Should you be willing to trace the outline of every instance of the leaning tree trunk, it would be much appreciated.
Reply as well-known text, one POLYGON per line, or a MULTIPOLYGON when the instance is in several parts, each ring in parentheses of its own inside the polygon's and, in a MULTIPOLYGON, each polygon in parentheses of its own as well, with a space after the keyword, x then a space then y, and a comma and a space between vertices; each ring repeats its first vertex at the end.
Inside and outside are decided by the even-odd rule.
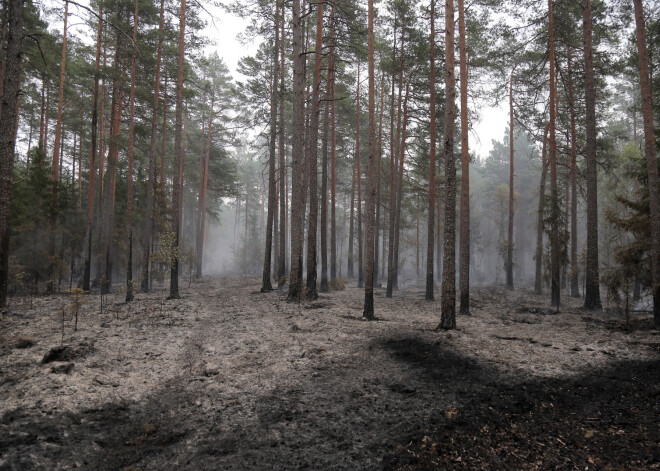
MULTIPOLYGON (((178 252, 180 235, 180 209, 181 177, 179 169, 184 158, 182 138, 183 122, 183 86, 184 64, 185 40, 186 8, 186 0, 181 0, 179 31, 178 66, 177 85, 177 92, 175 110, 175 134, 173 176, 172 207, 172 224, 171 228, 174 239, 174 251, 178 252)), ((179 258, 178 253, 171 253, 170 292, 169 299, 177 299, 180 297, 178 288, 179 266, 179 258)))
POLYGON ((163 41, 164 13, 164 0, 161 0, 158 39, 157 58, 155 74, 154 101, 152 111, 151 132, 148 163, 148 170, 145 209, 145 226, 144 230, 141 287, 142 292, 148 292, 150 285, 149 281, 150 273, 150 258, 153 227, 154 192, 155 178, 156 150, 156 141, 158 122, 159 94, 163 41))
POLYGON ((446 67, 445 94, 446 98, 445 113, 444 145, 445 165, 445 217, 442 286, 441 321, 438 327, 444 329, 456 329, 455 310, 455 270, 455 256, 456 168, 454 154, 454 113, 455 91, 454 60, 454 7, 453 0, 446 0, 446 23, 445 27, 446 67))
POLYGON ((14 154, 16 138, 17 106, 20 90, 21 55, 23 36, 23 0, 8 0, 6 7, 7 20, 7 35, 4 74, 2 88, 2 104, 0 114, 0 309, 5 309, 7 302, 7 293, 10 231, 11 202, 13 183, 14 154))
MULTIPOLYGON (((597 190, 597 169, 596 140, 597 136, 595 106, 595 88, 593 58, 591 0, 584 0, 583 7, 583 37, 584 47, 586 134, 585 158, 587 165, 586 175, 587 187, 587 255, 585 277, 585 309, 590 310, 601 309, 602 305, 600 297, 598 249, 598 213, 597 190)), ((553 149, 554 123, 551 127, 551 161, 553 149)))
POLYGON ((656 328, 660 328, 660 192, 658 178, 658 170, 653 119, 652 100, 645 27, 643 7, 641 0, 634 0, 637 44, 640 67, 640 84, 642 95, 642 110, 644 126, 646 161, 647 165, 650 205, 651 237, 651 248, 652 290, 654 305, 654 323, 656 328))
POLYGON ((430 32, 430 144, 429 167, 429 202, 427 236, 426 286, 425 298, 430 301, 434 299, 434 260, 435 238, 435 198, 436 176, 436 92, 435 43, 435 0, 431 0, 431 8, 430 17, 431 21, 430 32))
POLYGON ((373 0, 368 0, 368 72, 369 76, 368 83, 369 135, 369 160, 367 172, 367 200, 366 204, 365 261, 366 268, 365 277, 365 297, 363 317, 369 320, 375 319, 373 290, 374 280, 374 265, 375 235, 374 231, 375 217, 376 177, 375 179, 376 156, 375 118, 374 43, 374 21, 373 0))

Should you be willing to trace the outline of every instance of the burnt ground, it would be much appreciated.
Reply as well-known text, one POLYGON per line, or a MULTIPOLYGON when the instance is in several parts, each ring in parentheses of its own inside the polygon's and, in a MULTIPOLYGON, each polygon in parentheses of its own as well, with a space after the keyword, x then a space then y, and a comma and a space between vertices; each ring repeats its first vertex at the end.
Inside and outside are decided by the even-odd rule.
POLYGON ((354 288, 322 295, 316 302, 286 303, 284 292, 258 293, 258 279, 215 278, 182 289, 182 300, 163 300, 164 293, 139 294, 135 303, 126 306, 120 293, 109 298, 102 314, 98 294, 86 297, 91 304, 82 306, 77 333, 67 313, 62 334, 62 313, 70 303, 66 296, 13 301, 0 325, 0 469, 287 469, 660 469, 660 337, 645 314, 634 317, 629 327, 607 312, 587 313, 579 309, 580 300, 569 300, 558 314, 550 309, 546 299, 523 290, 512 293, 496 287, 474 289, 472 317, 459 317, 457 331, 434 332, 439 320, 439 304, 423 301, 423 288, 408 288, 388 301, 380 289, 376 295, 377 322, 361 321, 362 291, 354 288))

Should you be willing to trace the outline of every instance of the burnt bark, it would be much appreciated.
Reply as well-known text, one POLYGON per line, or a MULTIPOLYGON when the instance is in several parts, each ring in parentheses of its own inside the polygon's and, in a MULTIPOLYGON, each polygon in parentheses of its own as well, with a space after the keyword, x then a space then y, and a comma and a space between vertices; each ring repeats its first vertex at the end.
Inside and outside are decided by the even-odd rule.
POLYGON ((429 202, 427 236, 426 284, 425 296, 426 300, 434 300, 434 260, 435 238, 435 204, 436 170, 436 88, 435 45, 435 0, 431 0, 430 21, 431 19, 430 36, 430 142, 429 167, 429 202))
POLYGON ((8 274, 11 204, 13 181, 14 155, 16 138, 17 108, 21 84, 21 54, 23 38, 23 0, 8 0, 6 6, 7 23, 5 64, 2 88, 2 104, 0 112, 0 309, 4 310, 6 306, 8 274))
POLYGON ((445 91, 446 102, 445 110, 444 146, 445 168, 445 216, 443 262, 441 311, 441 321, 438 328, 445 329, 456 329, 455 311, 456 297, 455 274, 455 252, 456 192, 456 167, 454 153, 454 117, 455 87, 454 54, 454 5, 453 0, 446 0, 445 29, 446 64, 445 91))
MULTIPOLYGON (((597 157, 596 140, 597 136, 595 106, 595 88, 593 58, 591 0, 583 0, 583 31, 585 88, 586 134, 585 159, 587 166, 586 172, 587 194, 586 198, 587 208, 587 255, 585 277, 585 309, 594 310, 602 308, 600 296, 598 242, 597 164, 597 157)), ((555 130, 551 130, 552 135, 555 130)))
POLYGON ((470 315, 469 303, 470 297, 470 189, 470 182, 468 120, 468 73, 465 16, 464 0, 458 0, 459 16, 460 78, 461 108, 461 181, 460 215, 459 268, 460 303, 459 312, 464 315, 470 315))

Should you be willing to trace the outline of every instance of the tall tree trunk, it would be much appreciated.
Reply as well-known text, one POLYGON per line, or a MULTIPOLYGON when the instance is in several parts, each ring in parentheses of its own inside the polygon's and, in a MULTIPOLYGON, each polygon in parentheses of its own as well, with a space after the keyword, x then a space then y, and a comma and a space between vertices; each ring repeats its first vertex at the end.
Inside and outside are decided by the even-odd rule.
POLYGON ((395 177, 397 153, 395 143, 398 139, 395 142, 394 124, 394 115, 396 72, 396 28, 397 24, 395 18, 393 39, 394 38, 392 58, 392 81, 390 111, 390 175, 389 198, 389 215, 388 238, 388 266, 386 292, 386 297, 391 298, 393 293, 394 255, 394 239, 396 204, 396 181, 395 177))
POLYGON ((650 205, 651 237, 651 249, 652 291, 654 306, 654 323, 656 328, 660 328, 660 191, 659 187, 655 137, 653 119, 651 84, 649 69, 643 6, 641 0, 634 0, 636 27, 636 36, 640 70, 640 84, 642 95, 642 110, 644 126, 646 161, 647 165, 650 205))
MULTIPOLYGON (((586 135, 585 157, 587 165, 586 175, 587 185, 587 255, 585 277, 585 309, 590 310, 601 309, 602 305, 600 297, 598 247, 598 213, 597 190, 597 159, 596 140, 597 136, 595 106, 595 91, 593 57, 591 0, 583 0, 583 30, 585 81, 586 135)), ((551 124, 551 161, 553 157, 554 124, 551 124)))
POLYGON ((352 279, 354 275, 354 269, 353 265, 354 259, 354 240, 355 202, 356 169, 356 165, 352 165, 352 170, 351 200, 349 224, 348 249, 347 272, 347 278, 352 279))
POLYGON ((328 71, 330 83, 331 123, 331 186, 330 231, 330 279, 334 281, 337 277, 337 251, 336 228, 336 118, 335 93, 335 0, 331 0, 330 31, 330 46, 328 66, 328 71))
POLYGON ((444 329, 452 329, 456 328, 455 311, 455 270, 455 244, 456 182, 456 168, 454 154, 454 117, 455 88, 454 53, 454 5, 453 0, 446 0, 445 51, 446 62, 445 95, 446 99, 445 112, 444 146, 445 164, 445 217, 442 286, 441 315, 441 321, 438 327, 444 329))
POLYGON ((403 118, 401 136, 401 140, 399 146, 399 157, 397 193, 397 198, 395 218, 394 241, 394 262, 393 285, 394 289, 398 289, 398 268, 401 228, 400 230, 402 206, 403 188, 404 162, 406 146, 407 132, 407 127, 409 119, 409 113, 408 100, 409 100, 412 77, 408 77, 406 84, 406 89, 403 107, 403 118))
POLYGON ((139 0, 136 0, 135 6, 133 32, 133 47, 131 59, 131 80, 129 122, 128 164, 127 187, 127 221, 128 243, 127 268, 126 281, 127 285, 126 298, 126 302, 130 302, 134 300, 133 277, 133 175, 134 139, 135 94, 136 54, 137 35, 139 12, 139 0))
POLYGON ((465 18, 464 0, 458 0, 459 16, 460 82, 461 105, 460 109, 461 115, 461 188, 460 211, 460 245, 459 249, 460 299, 459 312, 464 315, 470 315, 469 305, 470 273, 470 169, 468 126, 468 73, 465 18))
POLYGON ((207 194, 209 167, 210 153, 213 131, 213 123, 215 115, 214 111, 215 101, 215 94, 212 92, 207 135, 206 149, 202 151, 203 157, 200 163, 201 170, 200 187, 200 194, 198 204, 198 226, 196 234, 196 277, 201 278, 203 271, 203 266, 205 239, 205 235, 208 229, 206 214, 207 204, 207 194))
POLYGON ((101 52, 101 45, 103 26, 103 12, 102 7, 99 7, 99 19, 98 24, 93 94, 91 128, 91 142, 87 207, 86 247, 82 288, 85 292, 90 290, 92 247, 93 221, 94 215, 95 183, 97 143, 98 113, 99 77, 99 71, 101 52))
POLYGON ((285 144, 284 140, 285 134, 284 109, 285 75, 285 38, 284 34, 285 30, 285 2, 280 0, 281 14, 281 18, 280 22, 281 30, 280 53, 281 62, 279 90, 279 98, 280 102, 279 111, 279 177, 280 199, 280 225, 279 238, 280 236, 279 248, 280 252, 278 258, 278 288, 284 287, 286 276, 287 232, 287 203, 288 199, 287 188, 287 173, 285 157, 285 144))
POLYGON ((549 139, 549 156, 551 175, 551 223, 550 234, 551 256, 551 305, 558 307, 560 304, 560 262, 559 217, 560 213, 557 177, 557 158, 556 129, 556 117, 557 111, 556 106, 557 100, 555 51, 554 30, 554 21, 552 0, 548 0, 549 34, 549 62, 550 84, 550 116, 549 139))
POLYGON ((373 0, 368 0, 368 72, 369 76, 368 83, 369 133, 369 159, 367 175, 366 227, 365 238, 366 256, 365 263, 366 267, 365 280, 365 297, 363 317, 369 320, 375 319, 373 290, 374 280, 374 255, 376 241, 374 232, 375 226, 376 180, 375 172, 376 166, 376 153, 375 94, 374 39, 374 15, 373 0))
POLYGON ((430 33, 430 146, 429 169, 429 186, 428 203, 429 207, 428 214, 427 241, 426 280, 426 287, 425 298, 430 301, 434 299, 434 260, 435 238, 435 207, 436 173, 436 142, 437 138, 436 125, 436 77, 435 54, 435 0, 431 0, 431 7, 430 18, 431 22, 430 33))
POLYGON ((269 148, 269 177, 268 200, 268 211, 266 227, 266 239, 261 292, 272 291, 271 274, 271 262, 275 214, 277 210, 276 179, 275 171, 277 127, 277 88, 279 84, 278 76, 279 66, 279 6, 276 1, 274 17, 274 31, 275 35, 273 51, 273 72, 270 102, 270 125, 269 148))
POLYGON ((0 114, 0 309, 4 310, 7 303, 7 293, 9 250, 11 203, 13 180, 14 156, 16 137, 17 104, 19 99, 20 88, 21 56, 23 37, 23 0, 8 0, 6 7, 7 28, 4 75, 2 86, 2 104, 0 114))
MULTIPOLYGON (((183 86, 185 43, 186 9, 186 0, 181 0, 179 31, 178 66, 177 83, 177 93, 175 109, 175 133, 173 177, 172 212, 172 230, 174 237, 174 247, 178 252, 180 235, 180 203, 181 185, 182 183, 179 172, 184 156, 182 133, 183 127, 183 86)), ((179 299, 178 283, 179 265, 179 259, 178 254, 174 254, 171 264, 170 285, 170 299, 179 299)))
POLYGON ((534 293, 541 295, 543 290, 543 275, 542 271, 543 255, 544 212, 545 210, 545 191, 548 165, 547 154, 547 146, 549 126, 549 121, 544 130, 542 149, 542 169, 539 190, 539 196, 537 220, 537 242, 535 256, 535 284, 534 293))
POLYGON ((302 38, 302 21, 300 9, 300 0, 293 0, 292 18, 293 22, 293 102, 292 157, 292 190, 291 213, 291 261, 288 300, 300 300, 302 284, 302 259, 304 214, 302 212, 304 201, 303 171, 304 161, 304 118, 305 114, 304 103, 305 96, 304 79, 304 60, 302 38))
POLYGON ((53 282, 54 274, 55 236, 57 213, 57 201, 59 174, 59 168, 60 150, 62 134, 62 123, 64 100, 64 86, 66 66, 67 33, 68 13, 68 1, 65 0, 65 5, 62 35, 62 45, 60 75, 59 88, 58 110, 56 126, 56 132, 53 150, 52 165, 52 187, 53 195, 50 220, 50 249, 49 247, 50 262, 48 288, 48 293, 52 294, 54 290, 53 282))
POLYGON ((506 260, 506 287, 510 290, 514 290, 513 273, 513 239, 514 217, 514 130, 513 84, 515 65, 511 72, 510 81, 510 93, 509 100, 510 122, 509 136, 510 152, 509 194, 508 221, 508 234, 506 260))
MULTIPOLYGON (((402 97, 404 85, 403 74, 404 60, 405 29, 402 24, 401 41, 401 54, 399 68, 398 116, 397 117, 397 137, 396 141, 397 151, 397 155, 401 161, 402 149, 405 153, 403 142, 405 139, 402 132, 402 118, 405 124, 405 116, 407 112, 407 107, 402 104, 404 100, 402 97)), ((393 254, 392 288, 398 290, 398 272, 399 250, 399 242, 400 210, 402 194, 403 168, 400 164, 398 170, 398 177, 396 189, 397 193, 396 195, 394 239, 393 254)), ((406 91, 408 91, 408 84, 406 84, 406 91)))
POLYGON ((322 138, 322 165, 321 188, 321 226, 320 233, 321 255, 321 275, 320 292, 326 292, 329 290, 328 277, 328 203, 328 150, 330 111, 329 101, 330 93, 330 86, 329 79, 326 79, 326 84, 324 110, 323 135, 322 138))
POLYGON ((308 299, 317 299, 317 247, 318 203, 318 156, 319 112, 321 80, 322 51, 323 43, 323 2, 317 2, 317 17, 315 51, 314 73, 310 125, 310 135, 308 140, 310 153, 309 158, 309 202, 310 208, 308 226, 307 259, 307 290, 306 295, 308 299))
MULTIPOLYGON (((381 188, 382 166, 383 131, 384 101, 384 85, 385 75, 383 70, 381 73, 380 96, 379 121, 378 142, 377 153, 378 151, 376 176, 375 225, 374 274, 374 285, 378 285, 379 269, 380 264, 379 253, 379 241, 381 214, 381 188)), ((384 257, 384 249, 383 254, 384 257)))
POLYGON ((102 288, 104 294, 108 293, 112 287, 113 259, 113 238, 116 184, 118 161, 118 151, 123 100, 124 94, 120 87, 120 82, 124 75, 120 61, 121 32, 117 32, 117 36, 114 63, 114 73, 112 91, 110 131, 110 141, 108 147, 107 169, 105 176, 103 203, 104 207, 103 214, 103 239, 105 267, 102 288))
POLYGON ((570 255, 571 263, 570 281, 571 297, 579 298, 578 264, 577 245, 578 241, 577 236, 577 137, 576 124, 575 101, 572 71, 572 48, 567 45, 567 66, 569 90, 570 123, 571 127, 571 159, 570 163, 571 193, 571 227, 570 231, 571 243, 570 255))
POLYGON ((151 128, 151 132, 148 162, 148 170, 145 209, 145 221, 142 262, 141 290, 148 293, 150 285, 149 281, 150 273, 150 260, 152 237, 154 225, 153 222, 154 198, 155 173, 156 157, 156 141, 158 122, 159 94, 161 66, 163 43, 164 11, 164 0, 161 0, 160 11, 157 56, 157 60, 155 73, 154 98, 152 110, 151 128))
POLYGON ((361 112, 360 105, 360 63, 358 60, 357 89, 357 93, 356 97, 357 103, 357 116, 356 139, 356 163, 357 167, 356 171, 357 179, 357 230, 358 252, 358 288, 362 288, 364 284, 363 257, 363 242, 362 219, 362 188, 361 184, 362 180, 361 157, 360 152, 360 116, 361 112))

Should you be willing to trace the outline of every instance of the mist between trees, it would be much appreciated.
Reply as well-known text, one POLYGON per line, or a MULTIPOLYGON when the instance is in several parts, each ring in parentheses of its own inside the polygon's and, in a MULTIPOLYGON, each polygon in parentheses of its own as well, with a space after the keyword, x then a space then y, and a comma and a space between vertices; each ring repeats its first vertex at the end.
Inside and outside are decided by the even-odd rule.
POLYGON ((55 2, 51 10, 34 1, 8 0, 2 4, 2 104, 0 116, 0 303, 5 307, 8 296, 57 292, 74 287, 105 292, 125 290, 127 302, 138 292, 166 285, 172 298, 180 297, 179 280, 217 274, 262 275, 262 290, 286 289, 292 302, 353 283, 365 288, 364 318, 377 317, 374 289, 383 289, 389 298, 408 285, 426 286, 426 300, 439 300, 438 328, 455 328, 457 311, 468 315, 470 286, 496 283, 550 294, 553 305, 560 307, 562 296, 583 297, 586 310, 612 306, 654 311, 655 326, 660 325, 660 217, 656 152, 660 85, 660 7, 657 2, 498 2, 408 1, 257 1, 224 3, 225 14, 249 19, 244 37, 259 44, 256 53, 239 61, 240 80, 233 77, 223 60, 223 43, 210 51, 203 27, 213 18, 201 2, 163 0, 55 2), (485 157, 470 152, 470 133, 482 107, 507 102, 509 127, 485 157))

